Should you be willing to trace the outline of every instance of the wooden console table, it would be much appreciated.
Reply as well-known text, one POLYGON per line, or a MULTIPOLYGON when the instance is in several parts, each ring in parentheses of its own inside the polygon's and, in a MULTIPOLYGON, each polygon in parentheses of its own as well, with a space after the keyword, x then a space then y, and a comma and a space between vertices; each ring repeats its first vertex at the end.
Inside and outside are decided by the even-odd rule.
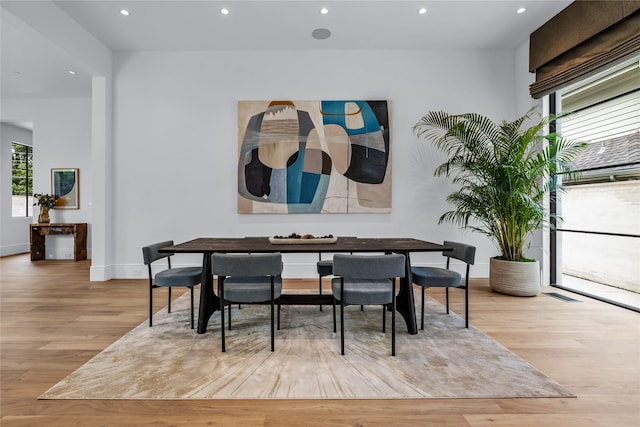
POLYGON ((31 261, 45 260, 45 236, 50 235, 74 235, 74 261, 87 260, 87 223, 50 223, 48 224, 30 224, 30 245, 31 261))

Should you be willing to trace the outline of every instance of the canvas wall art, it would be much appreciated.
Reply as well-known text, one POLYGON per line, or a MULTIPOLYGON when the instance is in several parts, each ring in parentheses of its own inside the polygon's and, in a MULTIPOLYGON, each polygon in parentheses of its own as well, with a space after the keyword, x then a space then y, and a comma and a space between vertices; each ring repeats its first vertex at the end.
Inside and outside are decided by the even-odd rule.
POLYGON ((388 101, 380 100, 309 101, 267 100, 267 101, 238 101, 238 213, 387 213, 391 211, 391 167, 388 101))
POLYGON ((54 209, 79 209, 79 169, 75 168, 53 168, 51 171, 51 176, 52 194, 56 200, 56 204, 54 209))

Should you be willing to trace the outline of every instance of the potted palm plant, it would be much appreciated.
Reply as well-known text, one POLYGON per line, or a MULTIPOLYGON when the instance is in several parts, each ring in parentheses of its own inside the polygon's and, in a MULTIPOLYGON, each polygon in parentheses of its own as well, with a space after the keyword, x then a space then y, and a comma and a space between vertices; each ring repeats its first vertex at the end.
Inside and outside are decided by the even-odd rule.
POLYGON ((538 261, 526 258, 525 251, 529 234, 549 223, 544 207, 545 196, 554 188, 559 190, 554 173, 571 173, 570 163, 586 144, 567 140, 554 133, 544 134, 545 127, 553 117, 545 117, 526 127, 532 120, 535 110, 531 109, 523 116, 511 122, 495 123, 483 115, 474 113, 453 115, 440 111, 429 112, 412 128, 417 136, 430 142, 446 153, 448 160, 436 168, 434 175, 451 177, 459 187, 445 199, 455 207, 440 217, 439 223, 448 222, 486 235, 499 248, 500 256, 490 259, 490 285, 493 290, 510 295, 525 296, 538 295, 540 288, 540 275, 538 261))

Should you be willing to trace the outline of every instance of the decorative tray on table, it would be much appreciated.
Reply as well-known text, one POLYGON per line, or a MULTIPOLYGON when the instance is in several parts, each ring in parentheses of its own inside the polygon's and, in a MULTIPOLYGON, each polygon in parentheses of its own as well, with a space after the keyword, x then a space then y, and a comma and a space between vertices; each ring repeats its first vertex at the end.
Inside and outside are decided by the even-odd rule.
POLYGON ((336 236, 330 235, 320 237, 316 237, 310 234, 299 235, 295 233, 293 233, 288 236, 277 236, 269 237, 270 243, 275 244, 283 244, 281 245, 290 244, 328 244, 335 243, 338 239, 336 236))

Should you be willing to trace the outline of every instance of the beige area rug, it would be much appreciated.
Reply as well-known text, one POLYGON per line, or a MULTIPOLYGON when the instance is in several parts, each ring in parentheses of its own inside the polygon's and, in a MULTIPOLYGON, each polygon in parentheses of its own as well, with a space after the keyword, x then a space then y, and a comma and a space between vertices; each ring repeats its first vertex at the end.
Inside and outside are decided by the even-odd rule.
POLYGON ((416 335, 408 335, 402 316, 397 316, 397 357, 390 356, 390 333, 381 333, 382 308, 369 306, 362 313, 358 306, 345 309, 346 355, 340 356, 340 335, 333 333, 331 307, 327 305, 321 313, 317 306, 282 306, 281 330, 276 332, 275 352, 269 352, 269 306, 246 305, 240 310, 233 308, 233 330, 227 333, 226 353, 221 352, 219 311, 211 317, 207 333, 200 335, 189 328, 188 294, 184 294, 173 305, 174 310, 170 315, 163 310, 154 316, 154 326, 150 329, 145 321, 43 394, 39 399, 348 399, 576 397, 560 385, 475 328, 465 329, 463 320, 454 314, 447 315, 443 306, 432 299, 427 299, 425 330, 416 335))

